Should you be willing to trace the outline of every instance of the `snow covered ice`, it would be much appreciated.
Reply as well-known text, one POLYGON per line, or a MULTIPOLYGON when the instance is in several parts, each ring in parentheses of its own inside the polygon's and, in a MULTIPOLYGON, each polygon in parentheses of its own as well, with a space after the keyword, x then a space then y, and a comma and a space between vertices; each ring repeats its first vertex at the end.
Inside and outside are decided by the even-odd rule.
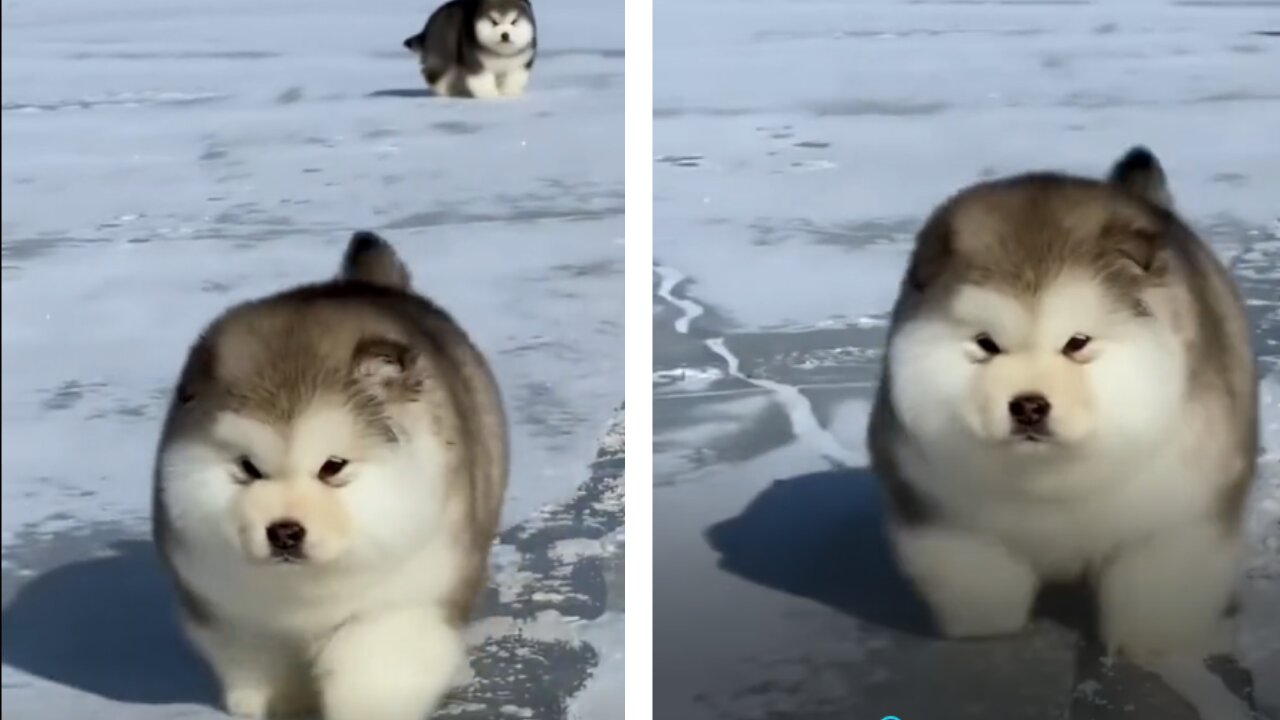
POLYGON ((331 274, 353 229, 378 229, 410 263, 417 287, 454 313, 492 359, 513 425, 513 473, 494 581, 477 636, 475 680, 445 712, 452 717, 620 717, 621 605, 612 588, 622 566, 621 520, 623 43, 622 2, 559 0, 538 7, 540 53, 526 98, 488 103, 427 98, 415 60, 399 43, 420 28, 434 2, 123 0, 6 1, 3 14, 3 714, 16 720, 219 718, 212 687, 172 627, 171 601, 146 537, 151 459, 170 385, 196 331, 228 304, 331 274), (551 544, 577 539, 585 549, 552 557, 551 544))
MULTIPOLYGON (((1280 147, 1273 139, 1280 120, 1280 3, 1155 0, 1030 2, 922 0, 915 1, 655 0, 654 547, 655 716, 678 718, 928 719, 1189 720, 1190 708, 1149 673, 1106 665, 1078 651, 1074 636, 1047 623, 1017 637, 982 643, 937 643, 890 629, 919 615, 882 546, 869 476, 831 467, 866 463, 862 443, 885 326, 913 235, 929 208, 973 180, 1033 169, 1054 169, 1096 175, 1134 143, 1148 144, 1163 160, 1181 209, 1229 263, 1246 296, 1264 374, 1264 457, 1253 505, 1241 657, 1253 670, 1257 705, 1280 718, 1280 292, 1280 147)), ((1205 718, 1240 718, 1237 704, 1205 718)))

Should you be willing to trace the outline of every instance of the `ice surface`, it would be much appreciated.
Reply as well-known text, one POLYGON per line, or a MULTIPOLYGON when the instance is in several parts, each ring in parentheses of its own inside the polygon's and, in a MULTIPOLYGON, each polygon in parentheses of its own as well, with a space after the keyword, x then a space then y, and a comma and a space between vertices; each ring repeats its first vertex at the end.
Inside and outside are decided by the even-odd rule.
MULTIPOLYGON (((1153 676, 1100 666, 1090 675, 1072 636, 1041 625, 1012 642, 970 645, 927 642, 914 635, 909 592, 894 573, 879 535, 862 440, 888 311, 922 214, 959 187, 977 179, 1034 169, 1057 169, 1097 175, 1132 144, 1147 144, 1163 161, 1181 210, 1227 260, 1245 295, 1264 374, 1264 457, 1252 510, 1241 658, 1254 668, 1256 704, 1280 718, 1280 619, 1280 423, 1280 146, 1271 139, 1280 120, 1280 2, 1181 1, 833 0, 655 0, 655 409, 655 710, 668 717, 852 718, 859 717, 1183 720, 1190 709, 1153 676)), ((1203 675, 1183 674, 1184 691, 1229 713, 1203 675)))
MULTIPOLYGON (((5 2, 3 17, 3 529, 6 607, 29 581, 115 542, 145 535, 151 457, 170 384, 197 329, 230 303, 331 274, 351 230, 377 229, 397 246, 414 271, 416 285, 455 314, 494 362, 513 426, 514 468, 504 524, 514 527, 545 505, 565 501, 587 479, 601 435, 622 397, 623 3, 563 0, 539 6, 540 53, 526 98, 488 103, 428 98, 414 60, 399 43, 419 29, 433 3, 393 0, 372 5, 323 0, 269 2, 178 0, 5 2)), ((180 704, 124 704, 13 668, 6 643, 4 714, 18 719, 209 717, 211 710, 180 704)))

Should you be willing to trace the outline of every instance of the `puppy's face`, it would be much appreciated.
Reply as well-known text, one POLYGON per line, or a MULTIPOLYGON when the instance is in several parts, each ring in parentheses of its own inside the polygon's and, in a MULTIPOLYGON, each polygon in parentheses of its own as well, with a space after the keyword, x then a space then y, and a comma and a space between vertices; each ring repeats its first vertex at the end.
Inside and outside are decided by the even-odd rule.
POLYGON ((966 443, 1018 453, 1052 452, 1087 445, 1139 446, 1163 437, 1182 402, 1187 361, 1168 294, 1151 275, 1155 258, 1132 249, 1145 237, 1126 207, 1108 208, 1106 194, 1035 187, 1003 189, 998 196, 969 198, 929 228, 940 237, 922 237, 912 272, 922 273, 903 289, 915 296, 899 322, 889 348, 892 399, 909 430, 924 439, 944 443, 966 443))
MULTIPOLYGON (((335 372, 301 387, 275 389, 288 397, 289 413, 267 411, 268 401, 215 404, 205 419, 162 450, 161 471, 167 517, 180 541, 206 551, 260 565, 293 566, 369 565, 413 551, 434 527, 444 500, 445 447, 431 434, 405 429, 431 427, 429 413, 405 390, 421 383, 413 363, 403 351, 359 350, 346 378, 335 372)), ((235 398, 239 389, 210 387, 191 402, 212 401, 220 394, 235 398)))
POLYGON ((535 28, 533 22, 523 7, 517 4, 501 3, 491 3, 482 8, 475 22, 474 29, 477 40, 486 50, 501 55, 511 55, 527 50, 534 38, 535 28))
POLYGON ((968 284, 958 286, 944 302, 903 326, 890 347, 894 399, 909 428, 927 437, 961 437, 1014 452, 1037 452, 1094 442, 1128 444, 1159 436, 1180 405, 1186 363, 1179 342, 1156 323, 1109 297, 1097 281, 1082 272, 1065 274, 1034 297, 1019 297, 997 288, 968 284))

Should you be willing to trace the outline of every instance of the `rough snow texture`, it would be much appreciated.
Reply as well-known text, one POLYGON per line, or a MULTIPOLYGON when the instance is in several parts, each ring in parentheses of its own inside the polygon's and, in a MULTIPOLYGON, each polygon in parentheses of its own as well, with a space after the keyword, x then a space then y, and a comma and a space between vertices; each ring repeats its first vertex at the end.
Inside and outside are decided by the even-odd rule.
MULTIPOLYGON (((1152 672, 1104 661, 1062 626, 1043 620, 1018 637, 975 643, 944 643, 918 634, 928 618, 889 558, 862 441, 889 309, 915 232, 925 213, 948 194, 974 180, 1036 168, 1097 174, 1135 142, 1147 144, 1163 159, 1182 211, 1228 262, 1247 300, 1263 374, 1264 456, 1251 513, 1240 659, 1252 669, 1256 706, 1280 718, 1280 331, 1280 146, 1270 140, 1280 111, 1280 3, 1159 0, 916 1, 655 0, 655 582, 655 715, 693 720, 736 718, 844 720, 898 715, 905 720, 960 719, 1190 720, 1193 709, 1152 672)), ((1165 672, 1217 720, 1240 717, 1251 678, 1231 663, 1214 662, 1213 671, 1165 672)))
MULTIPOLYGON (((401 40, 419 29, 433 2, 125 0, 4 3, 3 16, 3 573, 4 625, 3 713, 17 720, 216 718, 206 678, 171 628, 171 602, 146 539, 150 462, 168 392, 184 354, 199 328, 229 304, 332 274, 352 230, 377 229, 396 245, 414 272, 416 285, 456 315, 494 364, 511 415, 514 468, 504 526, 517 539, 538 510, 572 501, 600 481, 599 438, 622 394, 623 3, 563 0, 539 7, 540 54, 526 98, 490 103, 431 98, 401 40)), ((515 620, 486 639, 475 666, 480 682, 453 711, 472 717, 499 717, 502 704, 543 718, 559 717, 601 653, 589 640, 529 646, 517 630, 542 610, 560 613, 561 636, 575 639, 574 617, 604 613, 603 582, 579 565, 600 559, 582 549, 551 561, 539 542, 506 540, 498 555, 531 579, 522 586, 495 585, 487 613, 515 620), (524 691, 501 653, 523 653, 539 669, 524 691)))

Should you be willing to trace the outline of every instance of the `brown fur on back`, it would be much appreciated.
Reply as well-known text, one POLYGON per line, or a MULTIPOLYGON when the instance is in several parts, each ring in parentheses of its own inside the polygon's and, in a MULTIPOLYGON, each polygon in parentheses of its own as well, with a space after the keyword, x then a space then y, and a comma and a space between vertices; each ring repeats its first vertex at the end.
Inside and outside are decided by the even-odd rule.
MULTIPOLYGON (((162 446, 178 436, 201 431, 215 413, 229 409, 277 425, 290 423, 320 394, 341 398, 366 431, 391 443, 396 438, 386 415, 387 404, 418 399, 431 412, 435 428, 451 452, 449 494, 465 504, 464 527, 467 559, 462 578, 448 609, 452 622, 463 625, 486 578, 488 554, 499 521, 508 472, 507 427, 499 393, 488 364, 466 334, 446 312, 422 296, 384 284, 341 278, 330 282, 309 285, 234 307, 212 323, 191 350, 165 425, 162 446), (382 345, 408 348, 417 360, 412 380, 381 397, 370 392, 353 377, 352 366, 365 352, 379 352, 382 345)), ((162 490, 157 482, 155 525, 158 545, 180 541, 164 517, 162 490)))

